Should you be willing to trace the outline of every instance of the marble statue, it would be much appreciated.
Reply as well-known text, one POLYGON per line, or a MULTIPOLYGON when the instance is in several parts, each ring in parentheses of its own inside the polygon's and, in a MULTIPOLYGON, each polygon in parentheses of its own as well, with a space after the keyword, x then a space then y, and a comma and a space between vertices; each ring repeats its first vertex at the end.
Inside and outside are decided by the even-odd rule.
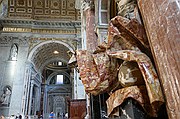
POLYGON ((8 105, 10 101, 11 94, 11 90, 10 92, 9 88, 6 88, 5 92, 1 95, 1 101, 2 103, 0 104, 7 105, 8 105))
POLYGON ((18 47, 17 49, 17 47, 14 43, 10 51, 10 60, 17 60, 18 47))

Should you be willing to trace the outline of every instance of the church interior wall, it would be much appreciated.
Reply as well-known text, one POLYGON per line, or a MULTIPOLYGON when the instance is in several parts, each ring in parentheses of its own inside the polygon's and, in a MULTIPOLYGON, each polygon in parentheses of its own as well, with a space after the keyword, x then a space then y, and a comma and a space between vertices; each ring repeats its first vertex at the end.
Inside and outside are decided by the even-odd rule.
MULTIPOLYGON (((1 86, 3 87, 7 85, 8 85, 12 88, 11 91, 12 91, 10 104, 8 106, 4 106, 5 107, 7 111, 5 112, 9 112, 9 110, 11 114, 17 114, 18 112, 17 108, 18 109, 21 109, 22 96, 24 79, 24 72, 26 61, 27 56, 28 52, 28 47, 23 46, 20 44, 19 43, 20 41, 17 36, 15 40, 10 39, 15 36, 12 35, 11 37, 7 37, 3 34, 4 35, 1 35, 2 40, 6 40, 2 38, 8 38, 6 39, 7 41, 6 43, 3 47, 3 43, 1 40, 1 45, 0 49, 2 52, 1 54, 0 52, 1 61, 2 63, 0 64, 3 68, 2 69, 2 73, 0 74, 2 78, 2 82, 1 86), (16 60, 12 60, 10 59, 11 51, 11 47, 14 43, 17 45, 18 49, 16 56, 16 60)), ((3 107, 3 106, 1 107, 2 109, 3 107)), ((8 115, 8 113, 5 114, 8 115)), ((23 40, 22 38, 21 40, 23 40)))
MULTIPOLYGON (((114 1, 115 4, 122 0, 59 0, 60 4, 55 0, 0 0, 0 18, 2 18, 0 22, 2 27, 5 27, 1 30, 0 37, 0 68, 0 92, 1 96, 5 91, 5 87, 9 87, 11 94, 11 100, 8 105, 0 105, 0 115, 4 114, 5 116, 16 115, 17 113, 30 114, 31 109, 27 106, 31 104, 31 101, 24 104, 24 100, 32 98, 30 95, 31 84, 33 84, 33 89, 36 93, 31 94, 32 96, 39 95, 38 93, 41 81, 46 79, 48 77, 41 77, 41 72, 43 75, 43 68, 51 61, 56 60, 56 58, 52 59, 41 59, 41 55, 36 56, 36 52, 40 52, 36 49, 40 48, 41 43, 47 44, 53 41, 59 41, 69 46, 67 47, 73 51, 79 49, 95 50, 96 46, 108 40, 107 33, 108 31, 109 21, 116 11, 112 11, 112 9, 116 9, 116 4, 112 7, 110 2, 114 1), (14 60, 10 59, 11 49, 13 44, 17 44, 18 50, 17 55, 13 56, 14 60), (81 2, 87 3, 82 5, 81 12, 79 11, 81 2), (27 92, 26 99, 24 96, 23 92, 27 92), (80 37, 80 28, 82 30, 82 34, 80 37), (33 55, 32 59, 27 57, 33 55), (22 108, 26 111, 21 112, 22 108), (35 77, 37 73, 39 77, 35 77)), ((147 34, 153 56, 163 89, 166 99, 168 115, 171 119, 180 117, 178 113, 179 109, 179 79, 178 81, 179 73, 179 44, 178 40, 179 36, 179 23, 178 19, 179 13, 179 2, 176 0, 172 1, 166 0, 164 2, 145 0, 137 0, 142 16, 143 21, 147 34)), ((76 99, 82 99, 86 97, 87 101, 87 110, 89 115, 93 113, 94 110, 89 110, 93 105, 89 104, 102 100, 100 98, 107 95, 101 95, 94 97, 91 95, 86 95, 81 79, 75 68, 72 68, 70 72, 70 78, 72 86, 72 93, 71 98, 76 99)), ((59 88, 51 86, 47 89, 52 91, 51 94, 44 95, 45 98, 49 97, 47 101, 64 101, 66 95, 62 95, 61 99, 56 96, 52 97, 58 92, 64 91, 66 87, 59 88)), ((47 117, 50 111, 57 110, 52 106, 56 103, 51 103, 51 108, 44 111, 47 117)), ((33 109, 33 114, 34 116, 41 106, 41 105, 36 105, 33 109)), ((37 103, 41 100, 36 99, 37 103)), ((45 88, 48 86, 43 84, 45 88)), ((46 102, 42 105, 46 106, 46 102)), ((63 59, 64 61, 68 59, 63 59)))
MULTIPOLYGON (((38 105, 41 103, 40 98, 36 100, 34 96, 39 97, 40 91, 40 83, 46 87, 43 81, 43 68, 45 68, 48 63, 59 60, 62 56, 59 56, 55 58, 48 59, 47 57, 35 56, 39 50, 34 48, 37 46, 39 49, 41 43, 47 44, 54 41, 55 46, 59 46, 57 45, 60 44, 65 48, 64 58, 61 59, 67 63, 68 57, 66 50, 70 50, 72 52, 76 49, 81 47, 80 35, 81 31, 80 30, 81 26, 80 19, 81 19, 80 15, 79 6, 80 0, 76 2, 75 6, 75 0, 62 0, 58 2, 53 0, 39 0, 35 1, 31 0, 4 0, 0 2, 0 9, 1 23, 0 21, 2 27, 0 37, 0 62, 2 62, 0 66, 4 68, 0 69, 3 73, 0 74, 1 78, 0 79, 2 81, 0 85, 7 85, 11 87, 11 100, 9 106, 0 106, 0 115, 8 116, 15 115, 19 113, 25 116, 25 114, 31 114, 31 103, 34 103, 30 99, 35 99, 37 105, 33 109, 32 117, 38 113, 35 111, 43 111, 39 108, 43 108, 47 111, 44 111, 47 116, 50 110, 41 106, 44 104, 38 105), (9 61, 9 57, 11 45, 15 43, 17 45, 18 49, 17 55, 15 56, 13 61, 9 61), (14 72, 13 76, 9 75, 13 67, 11 66, 12 62, 15 62, 14 68, 14 72), (43 15, 39 14, 43 10, 43 15), (44 61, 40 63, 39 61, 44 61), (77 7, 77 9, 74 8, 77 7)), ((80 85, 82 85, 78 77, 74 77, 74 69, 72 69, 69 79, 71 80, 72 90, 77 89, 74 93, 68 92, 69 97, 74 98, 83 98, 84 94, 83 89, 77 87, 80 85), (75 87, 74 85, 74 78, 77 78, 77 82, 75 87)), ((52 96, 58 92, 63 93, 67 91, 66 87, 57 88, 55 85, 56 90, 52 91, 52 96)), ((45 52, 49 47, 45 47, 47 49, 43 49, 44 47, 41 47, 45 52)), ((41 96, 43 100, 44 96, 46 99, 48 95, 41 96)), ((3 93, 1 88, 0 93, 3 93)), ((44 106, 47 106, 45 101, 44 106)), ((64 97, 67 96, 65 93, 64 97)))

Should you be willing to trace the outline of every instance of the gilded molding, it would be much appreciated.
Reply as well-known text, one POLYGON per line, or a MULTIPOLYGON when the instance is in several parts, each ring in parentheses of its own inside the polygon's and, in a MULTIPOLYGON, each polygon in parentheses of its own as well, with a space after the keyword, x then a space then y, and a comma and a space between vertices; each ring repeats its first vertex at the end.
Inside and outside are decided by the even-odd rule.
POLYGON ((35 33, 40 33, 55 34, 73 34, 80 33, 80 28, 79 30, 71 29, 63 30, 65 29, 57 29, 59 30, 51 29, 37 29, 23 28, 8 27, 4 27, 3 30, 3 32, 23 32, 21 33, 25 32, 24 33, 28 32, 35 33))
POLYGON ((81 23, 79 22, 57 22, 46 21, 48 22, 43 21, 39 21, 19 20, 7 20, 3 19, 5 20, 0 20, 0 23, 2 27, 3 27, 2 32, 15 32, 34 33, 39 33, 56 34, 80 34, 81 23), (67 29, 64 29, 65 28, 67 29))

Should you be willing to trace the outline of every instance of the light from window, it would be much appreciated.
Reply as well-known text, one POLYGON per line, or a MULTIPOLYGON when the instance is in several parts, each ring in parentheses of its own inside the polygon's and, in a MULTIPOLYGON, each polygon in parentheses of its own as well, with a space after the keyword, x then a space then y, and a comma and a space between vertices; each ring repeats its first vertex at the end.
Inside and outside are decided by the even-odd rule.
POLYGON ((57 75, 56 85, 57 84, 63 84, 63 75, 57 75))
POLYGON ((59 54, 59 52, 55 50, 53 53, 55 54, 59 54))
POLYGON ((62 62, 58 62, 58 66, 62 66, 62 62))
POLYGON ((108 15, 108 7, 109 1, 107 0, 99 0, 99 21, 100 25, 107 25, 108 23, 109 16, 108 15))

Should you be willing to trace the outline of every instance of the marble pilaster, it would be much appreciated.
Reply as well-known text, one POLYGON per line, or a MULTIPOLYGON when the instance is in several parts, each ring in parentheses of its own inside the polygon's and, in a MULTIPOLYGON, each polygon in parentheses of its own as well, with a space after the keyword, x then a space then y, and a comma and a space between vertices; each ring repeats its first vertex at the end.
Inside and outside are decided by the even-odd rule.
POLYGON ((29 100, 28 111, 28 115, 31 115, 31 105, 32 101, 33 89, 34 85, 31 81, 30 88, 30 93, 29 100))

